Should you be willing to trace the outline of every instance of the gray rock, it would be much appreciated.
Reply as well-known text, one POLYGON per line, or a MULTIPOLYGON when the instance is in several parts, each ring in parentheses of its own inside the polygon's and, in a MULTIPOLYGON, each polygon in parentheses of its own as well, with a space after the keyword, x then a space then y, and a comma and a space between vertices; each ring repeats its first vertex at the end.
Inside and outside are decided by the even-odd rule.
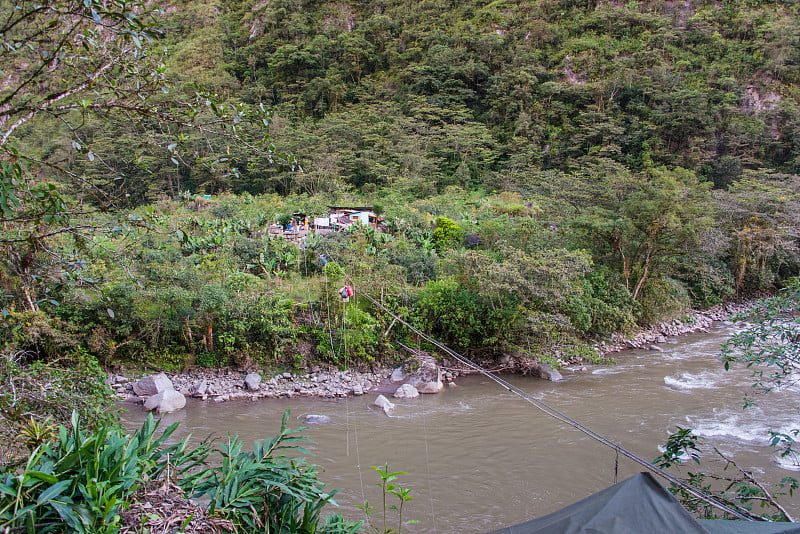
POLYGON ((390 416, 393 412, 395 408, 395 405, 382 395, 379 395, 376 399, 373 404, 381 408, 387 416, 390 416))
POLYGON ((202 380, 195 382, 192 386, 189 391, 191 396, 198 397, 205 397, 208 393, 208 384, 206 380, 202 380))
POLYGON ((180 393, 172 389, 165 390, 150 397, 144 402, 144 408, 149 411, 155 411, 159 413, 170 413, 182 409, 186 403, 186 398, 180 393))
POLYGON ((364 394, 364 390, 362 386, 357 384, 352 387, 352 394, 358 396, 360 396, 364 394))
POLYGON ((397 367, 392 373, 390 379, 392 383, 398 383, 403 382, 406 378, 405 374, 402 367, 397 367))
POLYGON ((403 384, 396 390, 394 394, 394 398, 402 399, 406 399, 415 398, 419 397, 419 392, 415 387, 410 384, 403 384))
POLYGON ((151 375, 145 376, 135 383, 133 387, 135 394, 143 396, 152 396, 167 390, 174 390, 173 384, 163 372, 156 375, 151 375))
POLYGON ((657 345, 653 344, 652 343, 649 347, 648 346, 649 350, 660 352, 663 352, 663 349, 657 345))
POLYGON ((292 374, 289 372, 284 372, 282 375, 283 378, 288 380, 292 379, 292 374))
POLYGON ((331 422, 331 417, 324 415, 320 415, 308 414, 303 419, 304 423, 309 424, 327 424, 331 422))
POLYGON ((563 380, 563 376, 558 371, 553 369, 549 364, 543 363, 537 363, 533 369, 534 373, 538 375, 540 378, 551 381, 559 381, 563 380))
POLYGON ((443 389, 442 374, 441 370, 434 358, 428 355, 415 355, 405 364, 406 370, 413 369, 407 382, 415 387, 419 393, 426 394, 437 393, 443 389))
POLYGON ((262 379, 259 373, 250 373, 245 376, 244 383, 245 388, 249 391, 255 391, 259 390, 261 383, 262 379))

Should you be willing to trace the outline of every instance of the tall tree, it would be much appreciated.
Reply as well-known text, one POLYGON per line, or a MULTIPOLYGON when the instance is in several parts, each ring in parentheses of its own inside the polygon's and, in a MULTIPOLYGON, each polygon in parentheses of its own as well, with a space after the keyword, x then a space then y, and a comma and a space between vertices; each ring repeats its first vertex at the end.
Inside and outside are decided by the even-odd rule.
POLYGON ((617 266, 634 301, 638 299, 646 285, 657 274, 669 274, 668 269, 674 259, 698 241, 702 232, 711 222, 708 216, 710 209, 707 184, 701 183, 693 172, 680 168, 670 169, 660 167, 646 169, 642 174, 634 175, 624 172, 607 172, 588 178, 589 185, 594 194, 592 204, 582 210, 576 221, 577 226, 587 232, 587 238, 617 266))

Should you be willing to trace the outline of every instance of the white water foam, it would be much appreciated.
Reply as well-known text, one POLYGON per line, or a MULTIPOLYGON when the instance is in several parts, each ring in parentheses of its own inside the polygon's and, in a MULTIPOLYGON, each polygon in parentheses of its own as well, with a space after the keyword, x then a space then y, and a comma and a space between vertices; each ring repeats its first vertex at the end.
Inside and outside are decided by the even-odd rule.
POLYGON ((783 457, 776 455, 774 459, 775 463, 781 468, 787 470, 796 471, 800 471, 800 457, 796 454, 791 454, 783 457))
POLYGON ((683 372, 678 375, 665 376, 664 381, 667 386, 673 389, 682 390, 707 389, 717 389, 722 387, 722 374, 716 371, 708 370, 697 373, 683 372))
POLYGON ((644 368, 647 366, 644 364, 634 364, 631 363, 627 364, 619 364, 612 367, 603 367, 592 370, 591 374, 606 375, 614 375, 622 373, 627 373, 635 369, 640 368, 644 368))
POLYGON ((789 434, 792 429, 798 427, 795 421, 777 421, 772 417, 763 413, 758 407, 753 407, 741 413, 715 414, 712 419, 706 418, 690 421, 690 425, 698 435, 708 438, 717 438, 751 443, 759 445, 767 445, 770 438, 770 430, 789 434))
POLYGON ((590 373, 596 375, 611 375, 618 374, 624 372, 624 369, 613 367, 615 368, 601 368, 595 369, 590 373))

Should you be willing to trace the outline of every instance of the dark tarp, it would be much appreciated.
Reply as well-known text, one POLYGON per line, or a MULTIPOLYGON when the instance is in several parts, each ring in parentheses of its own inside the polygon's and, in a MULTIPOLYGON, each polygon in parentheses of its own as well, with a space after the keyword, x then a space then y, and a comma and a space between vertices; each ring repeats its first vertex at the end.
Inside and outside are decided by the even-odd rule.
POLYGON ((501 529, 488 534, 607 534, 678 533, 723 534, 747 533, 764 534, 800 532, 798 524, 739 521, 699 521, 693 518, 674 497, 648 473, 642 473, 599 492, 552 514, 517 525, 501 529))

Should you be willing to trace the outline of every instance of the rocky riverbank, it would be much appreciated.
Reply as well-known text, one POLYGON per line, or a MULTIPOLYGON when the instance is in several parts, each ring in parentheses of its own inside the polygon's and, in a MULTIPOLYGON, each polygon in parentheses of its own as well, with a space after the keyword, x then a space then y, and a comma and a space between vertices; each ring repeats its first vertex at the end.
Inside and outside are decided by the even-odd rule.
MULTIPOLYGON (((175 390, 187 397, 219 402, 241 399, 252 400, 272 398, 314 397, 331 398, 362 395, 376 387, 384 381, 391 371, 363 372, 352 370, 339 371, 316 368, 309 373, 297 374, 286 372, 264 379, 257 373, 245 373, 227 369, 211 370, 203 369, 190 372, 167 375, 175 390)), ((125 402, 136 403, 143 403, 146 396, 134 390, 134 381, 122 375, 114 375, 110 380, 112 387, 125 402)))
POLYGON ((663 322, 640 331, 629 338, 615 333, 609 341, 602 341, 595 344, 595 348, 601 356, 627 349, 639 349, 646 348, 659 350, 658 344, 665 342, 668 338, 699 331, 706 331, 714 321, 724 321, 741 314, 746 314, 753 310, 758 301, 753 299, 745 301, 724 303, 707 310, 689 312, 687 316, 669 321, 663 322))
MULTIPOLYGON (((392 379, 400 371, 396 369, 382 369, 371 371, 325 369, 316 366, 309 373, 295 374, 286 371, 265 379, 260 373, 246 373, 228 369, 207 370, 201 369, 186 373, 167 375, 173 389, 184 396, 215 402, 221 402, 240 399, 247 400, 305 397, 333 398, 363 395, 370 392, 391 393, 400 381, 392 379)), ((608 340, 595 343, 594 348, 599 354, 604 355, 632 348, 648 348, 652 350, 660 350, 657 344, 665 342, 667 338, 708 329, 713 321, 727 320, 733 316, 750 312, 757 301, 752 300, 741 302, 729 302, 707 310, 691 312, 684 317, 660 323, 628 337, 615 334, 608 340)), ((108 378, 112 387, 124 402, 143 404, 159 391, 145 392, 135 390, 135 382, 128 377, 120 375, 113 375, 108 378)), ((560 374, 545 365, 526 361, 506 361, 501 370, 534 373, 551 380, 559 380, 560 374)), ((452 383, 455 378, 466 371, 460 369, 456 362, 444 362, 448 369, 440 375, 444 383, 452 383)), ((564 366, 581 362, 562 361, 564 366)))

